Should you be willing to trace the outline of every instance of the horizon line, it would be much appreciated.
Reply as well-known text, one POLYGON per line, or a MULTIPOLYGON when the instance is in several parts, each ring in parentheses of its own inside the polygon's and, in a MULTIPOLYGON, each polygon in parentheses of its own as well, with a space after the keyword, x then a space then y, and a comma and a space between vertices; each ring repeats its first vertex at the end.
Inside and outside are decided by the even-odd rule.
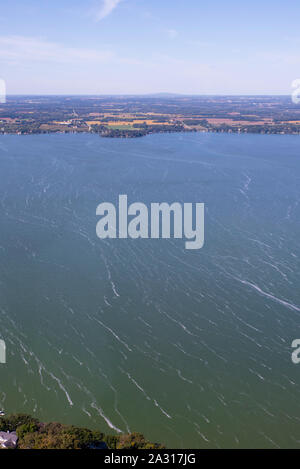
POLYGON ((81 97, 110 97, 131 96, 135 96, 150 97, 154 96, 169 97, 207 97, 216 97, 214 96, 223 97, 282 97, 289 97, 291 94, 269 94, 271 93, 265 94, 261 93, 259 94, 255 94, 251 93, 247 94, 237 94, 213 93, 199 94, 181 93, 156 92, 152 93, 116 93, 94 94, 81 94, 77 93, 73 94, 55 93, 41 93, 43 94, 35 93, 34 94, 28 93, 21 93, 7 94, 6 97, 24 97, 28 96, 39 97, 59 96, 64 97, 74 97, 72 96, 81 97))

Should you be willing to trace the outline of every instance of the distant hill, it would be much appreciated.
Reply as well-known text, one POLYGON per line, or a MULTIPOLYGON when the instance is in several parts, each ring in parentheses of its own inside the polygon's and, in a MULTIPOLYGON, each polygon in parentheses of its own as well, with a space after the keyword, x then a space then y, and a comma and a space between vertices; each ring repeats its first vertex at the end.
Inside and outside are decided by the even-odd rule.
POLYGON ((161 93, 152 93, 143 95, 144 97, 161 98, 173 98, 185 96, 186 95, 173 93, 163 92, 159 92, 161 93))

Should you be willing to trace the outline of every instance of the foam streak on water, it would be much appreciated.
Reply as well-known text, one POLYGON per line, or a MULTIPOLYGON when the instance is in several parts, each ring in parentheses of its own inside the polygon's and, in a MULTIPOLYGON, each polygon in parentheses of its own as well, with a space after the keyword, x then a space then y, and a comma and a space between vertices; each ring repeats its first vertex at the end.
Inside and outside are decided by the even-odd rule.
POLYGON ((300 368, 291 362, 291 341, 300 337, 300 268, 300 165, 298 136, 186 134, 182 135, 155 135, 133 140, 104 139, 87 135, 0 136, 0 337, 7 341, 8 365, 0 365, 0 407, 9 412, 28 412, 46 421, 55 420, 117 433, 132 431, 142 432, 150 439, 173 447, 225 448, 258 447, 299 447, 300 415, 299 382, 300 368), (183 240, 99 240, 96 236, 96 206, 103 201, 117 203, 119 194, 128 194, 128 202, 205 202, 205 246, 199 251, 185 251, 183 240))

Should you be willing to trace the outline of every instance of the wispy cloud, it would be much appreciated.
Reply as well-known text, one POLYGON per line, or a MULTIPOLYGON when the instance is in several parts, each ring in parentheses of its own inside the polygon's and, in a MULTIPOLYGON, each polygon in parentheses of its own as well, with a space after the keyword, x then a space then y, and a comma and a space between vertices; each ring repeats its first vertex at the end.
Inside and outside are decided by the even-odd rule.
POLYGON ((82 62, 87 61, 100 62, 104 62, 110 59, 115 55, 109 50, 102 50, 86 48, 80 48, 70 47, 57 43, 34 37, 12 36, 0 36, 0 60, 13 61, 48 61, 65 63, 78 61, 82 62))
POLYGON ((179 34, 177 30, 173 29, 167 29, 166 32, 169 38, 171 39, 175 39, 178 35, 179 34))
POLYGON ((275 52, 272 51, 268 52, 259 52, 257 55, 260 59, 264 61, 264 63, 267 63, 279 66, 285 65, 296 66, 294 65, 299 66, 300 62, 300 54, 298 53, 287 53, 284 51, 277 51, 275 52))
POLYGON ((100 4, 95 8, 94 8, 93 12, 95 16, 95 21, 100 21, 109 15, 118 5, 121 1, 122 0, 101 0, 100 4))

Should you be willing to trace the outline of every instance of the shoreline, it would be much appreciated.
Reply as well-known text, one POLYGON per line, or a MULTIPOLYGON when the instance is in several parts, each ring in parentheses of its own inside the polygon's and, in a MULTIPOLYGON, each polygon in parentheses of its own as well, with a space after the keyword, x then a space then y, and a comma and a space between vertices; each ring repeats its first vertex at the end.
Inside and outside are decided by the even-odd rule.
POLYGON ((93 135, 97 135, 103 138, 126 139, 132 139, 145 137, 149 135, 162 134, 196 133, 233 134, 262 135, 300 135, 300 129, 296 132, 286 132, 273 129, 277 131, 258 131, 252 132, 247 129, 241 129, 231 128, 227 130, 214 128, 215 129, 206 129, 202 130, 186 129, 170 131, 164 130, 155 132, 151 131, 143 133, 134 134, 134 131, 127 131, 123 134, 124 133, 118 133, 117 135, 112 132, 102 133, 101 132, 73 130, 67 131, 51 131, 29 132, 0 132, 0 136, 14 135, 17 136, 42 135, 70 135, 78 134, 93 135))

